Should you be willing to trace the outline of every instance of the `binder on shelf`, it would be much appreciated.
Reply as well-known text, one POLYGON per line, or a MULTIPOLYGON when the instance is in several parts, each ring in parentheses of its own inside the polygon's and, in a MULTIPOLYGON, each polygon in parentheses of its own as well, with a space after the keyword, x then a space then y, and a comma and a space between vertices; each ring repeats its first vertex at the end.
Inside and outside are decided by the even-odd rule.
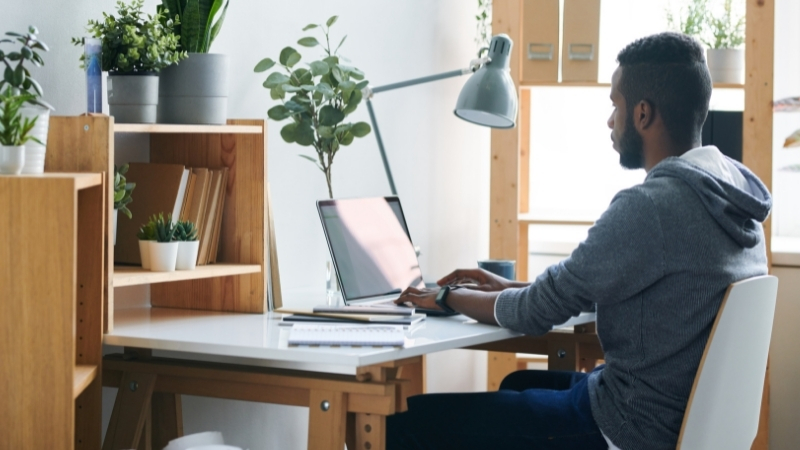
POLYGON ((217 210, 217 206, 219 202, 219 196, 222 174, 222 170, 210 170, 211 176, 209 195, 204 214, 202 218, 202 233, 200 237, 200 246, 198 258, 198 265, 204 265, 208 263, 209 259, 210 245, 213 235, 213 225, 215 221, 215 215, 217 210))
POLYGON ((600 17, 600 0, 564 0, 563 27, 562 70, 562 82, 598 82, 598 60, 600 17))
POLYGON ((522 6, 522 45, 520 49, 522 56, 522 74, 521 79, 523 83, 544 82, 558 82, 558 75, 560 48, 559 44, 560 32, 559 0, 524 0, 522 6))
POLYGON ((137 185, 133 201, 128 206, 132 214, 132 220, 122 217, 118 219, 117 239, 114 251, 114 259, 116 263, 131 264, 141 264, 137 233, 142 224, 146 223, 152 215, 160 213, 168 214, 172 213, 175 217, 179 217, 188 181, 188 171, 183 164, 174 164, 130 163, 127 178, 129 182, 135 182, 137 185))
POLYGON ((228 176, 228 169, 223 167, 221 180, 218 206, 215 215, 215 221, 212 234, 211 249, 209 257, 211 263, 216 263, 217 259, 222 218, 224 211, 225 198, 227 197, 226 192, 228 176))

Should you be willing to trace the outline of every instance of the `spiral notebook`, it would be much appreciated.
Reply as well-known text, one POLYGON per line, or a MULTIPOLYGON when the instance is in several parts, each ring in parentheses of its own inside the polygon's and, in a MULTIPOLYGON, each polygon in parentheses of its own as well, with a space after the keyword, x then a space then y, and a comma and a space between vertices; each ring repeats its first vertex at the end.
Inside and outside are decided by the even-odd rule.
POLYGON ((288 340, 288 345, 319 345, 342 346, 403 346, 405 341, 403 326, 397 325, 325 324, 304 324, 296 323, 291 328, 288 340))

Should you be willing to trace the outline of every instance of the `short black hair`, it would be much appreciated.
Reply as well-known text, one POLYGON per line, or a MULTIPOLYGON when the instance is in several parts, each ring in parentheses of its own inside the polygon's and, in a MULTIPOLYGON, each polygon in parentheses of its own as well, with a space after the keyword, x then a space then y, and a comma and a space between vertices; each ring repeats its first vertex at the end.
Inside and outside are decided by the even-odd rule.
POLYGON ((644 100, 649 102, 661 117, 674 144, 684 146, 692 145, 700 138, 702 127, 707 115, 712 86, 702 47, 696 40, 684 34, 669 32, 665 32, 638 39, 621 50, 617 56, 617 62, 623 68, 621 78, 618 82, 620 92, 626 100, 628 115, 631 115, 635 105, 644 100))

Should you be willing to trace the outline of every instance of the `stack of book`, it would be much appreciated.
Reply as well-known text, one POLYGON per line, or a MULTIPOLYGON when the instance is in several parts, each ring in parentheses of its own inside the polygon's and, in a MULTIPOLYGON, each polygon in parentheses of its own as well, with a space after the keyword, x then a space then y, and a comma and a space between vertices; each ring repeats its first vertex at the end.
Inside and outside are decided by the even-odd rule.
POLYGON ((285 314, 282 318, 283 324, 306 323, 347 324, 380 325, 399 325, 409 328, 415 328, 426 318, 425 314, 416 314, 412 308, 383 308, 349 307, 318 307, 311 309, 280 308, 274 311, 285 314))
POLYGON ((191 168, 176 164, 130 163, 127 180, 136 184, 133 200, 128 206, 133 216, 132 220, 122 217, 118 218, 117 242, 115 246, 115 262, 125 264, 141 264, 136 232, 153 214, 171 214, 174 220, 192 221, 197 227, 200 244, 197 265, 206 265, 217 261, 219 239, 225 200, 228 177, 228 169, 191 168))

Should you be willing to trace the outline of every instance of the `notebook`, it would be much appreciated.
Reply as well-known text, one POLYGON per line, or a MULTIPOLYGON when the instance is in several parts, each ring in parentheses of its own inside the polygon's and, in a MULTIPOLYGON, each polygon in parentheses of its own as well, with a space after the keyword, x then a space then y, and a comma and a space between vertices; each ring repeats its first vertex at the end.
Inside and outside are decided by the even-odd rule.
POLYGON ((405 341, 403 327, 399 325, 353 325, 303 324, 294 324, 289 332, 288 345, 368 346, 403 346, 405 341))

